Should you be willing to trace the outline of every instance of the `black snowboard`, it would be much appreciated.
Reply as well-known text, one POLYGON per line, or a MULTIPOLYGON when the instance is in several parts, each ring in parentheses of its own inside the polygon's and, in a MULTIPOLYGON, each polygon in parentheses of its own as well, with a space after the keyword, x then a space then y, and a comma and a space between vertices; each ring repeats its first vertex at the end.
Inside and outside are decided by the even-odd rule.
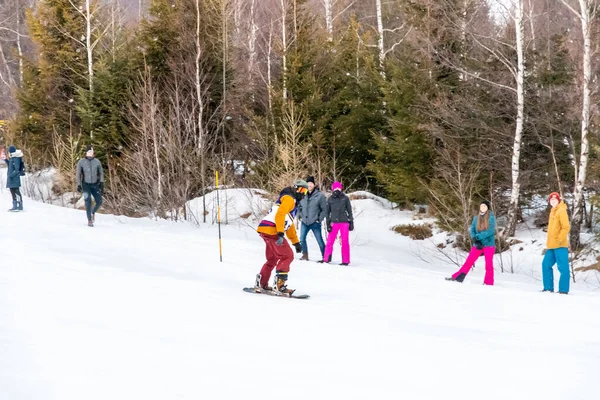
POLYGON ((272 291, 256 292, 255 293, 254 288, 245 287, 247 288, 243 288, 243 291, 250 293, 259 294, 263 294, 278 297, 283 297, 301 299, 308 299, 310 296, 306 294, 295 294, 289 295, 277 294, 279 293, 272 291))

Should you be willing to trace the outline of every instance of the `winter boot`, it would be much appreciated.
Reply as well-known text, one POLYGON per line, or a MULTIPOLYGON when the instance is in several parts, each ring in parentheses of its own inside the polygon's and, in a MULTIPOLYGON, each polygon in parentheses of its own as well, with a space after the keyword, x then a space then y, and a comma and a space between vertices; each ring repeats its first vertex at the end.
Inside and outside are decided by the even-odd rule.
POLYGON ((308 253, 307 252, 303 252, 302 255, 301 260, 308 261, 309 261, 308 253))
POLYGON ((454 281, 462 283, 464 280, 466 276, 466 274, 464 273, 460 273, 456 278, 450 277, 444 278, 448 281, 454 281))
POLYGON ((23 211, 23 204, 22 200, 20 201, 18 201, 17 204, 17 211, 23 211))
POLYGON ((539 292, 548 292, 552 293, 555 291, 553 290, 544 289, 539 292))
POLYGON ((262 293, 267 291, 271 291, 274 289, 273 288, 267 285, 263 287, 260 282, 261 282, 262 275, 260 273, 256 275, 255 285, 254 287, 254 291, 258 293, 262 293))
POLYGON ((12 212, 13 212, 18 210, 18 203, 17 201, 13 201, 13 207, 7 211, 12 212))
POLYGON ((286 272, 277 272, 276 276, 275 277, 275 286, 273 289, 273 291, 279 294, 284 295, 291 296, 292 294, 295 290, 289 289, 287 288, 286 283, 286 282, 288 278, 288 273, 286 272))
POLYGON ((92 220, 89 220, 88 223, 88 227, 93 227, 94 225, 92 220))
POLYGON ((349 263, 341 263, 340 266, 349 266, 349 263))
POLYGON ((567 292, 565 292, 560 291, 557 293, 561 294, 566 295, 569 293, 567 292))

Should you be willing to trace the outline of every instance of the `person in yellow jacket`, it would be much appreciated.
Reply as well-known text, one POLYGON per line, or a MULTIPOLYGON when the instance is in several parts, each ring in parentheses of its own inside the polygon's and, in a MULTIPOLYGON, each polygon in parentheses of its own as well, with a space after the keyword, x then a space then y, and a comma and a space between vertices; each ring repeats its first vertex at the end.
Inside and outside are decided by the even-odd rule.
POLYGON ((570 230, 570 226, 566 204, 562 202, 559 193, 554 192, 549 195, 549 202, 552 207, 549 218, 547 245, 547 249, 542 264, 543 292, 554 292, 554 284, 553 267, 556 263, 560 273, 559 286, 559 293, 568 295, 570 286, 570 273, 568 247, 569 249, 568 235, 570 230))
POLYGON ((257 276, 254 290, 260 292, 273 290, 285 295, 291 295, 294 291, 286 286, 291 263, 294 257, 291 247, 284 237, 285 235, 291 241, 297 253, 302 253, 302 248, 294 224, 298 204, 308 191, 308 183, 303 180, 296 180, 294 185, 281 191, 278 199, 267 215, 260 223, 257 231, 266 244, 266 262, 257 276), (276 269, 275 287, 269 287, 268 282, 273 269, 276 269))

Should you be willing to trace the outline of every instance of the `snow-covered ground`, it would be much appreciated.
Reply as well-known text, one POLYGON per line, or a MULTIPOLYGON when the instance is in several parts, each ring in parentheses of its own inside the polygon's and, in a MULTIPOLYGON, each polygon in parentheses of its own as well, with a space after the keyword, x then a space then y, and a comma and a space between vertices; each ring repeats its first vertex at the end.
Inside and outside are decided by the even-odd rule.
MULTIPOLYGON (((84 212, 25 200, 25 213, 6 213, 11 197, 5 189, 0 197, 0 393, 1 400, 84 400, 267 399, 503 399, 597 399, 600 392, 600 295, 592 284, 575 283, 569 296, 538 293, 543 233, 521 231, 524 249, 503 253, 503 266, 512 265, 517 274, 499 273, 501 257, 497 256, 496 287, 483 286, 481 260, 463 285, 443 280, 457 268, 448 260, 462 261, 465 255, 446 249, 448 258, 435 246, 446 239, 442 232, 430 240, 413 241, 389 230, 398 223, 423 223, 410 213, 392 210, 386 202, 371 199, 355 200, 356 231, 351 233, 352 265, 341 268, 338 247, 332 265, 294 261, 288 285, 312 296, 308 301, 247 294, 240 288, 251 285, 264 260, 263 244, 253 230, 254 217, 238 218, 229 213, 232 224, 223 228, 224 263, 219 262, 217 227, 99 215, 95 229, 87 228, 84 212)), ((244 214, 255 209, 244 204, 242 191, 222 193, 244 214)), ((311 257, 316 260, 316 244, 310 237, 311 257)))

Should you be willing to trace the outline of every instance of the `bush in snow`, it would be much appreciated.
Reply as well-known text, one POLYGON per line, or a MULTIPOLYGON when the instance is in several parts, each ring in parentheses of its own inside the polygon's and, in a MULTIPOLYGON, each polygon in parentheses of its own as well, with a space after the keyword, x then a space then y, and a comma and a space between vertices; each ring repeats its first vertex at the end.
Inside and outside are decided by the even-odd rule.
POLYGON ((432 225, 430 224, 406 224, 404 225, 397 225, 392 228, 392 230, 403 235, 403 236, 407 236, 414 240, 423 240, 429 238, 433 236, 432 225))

